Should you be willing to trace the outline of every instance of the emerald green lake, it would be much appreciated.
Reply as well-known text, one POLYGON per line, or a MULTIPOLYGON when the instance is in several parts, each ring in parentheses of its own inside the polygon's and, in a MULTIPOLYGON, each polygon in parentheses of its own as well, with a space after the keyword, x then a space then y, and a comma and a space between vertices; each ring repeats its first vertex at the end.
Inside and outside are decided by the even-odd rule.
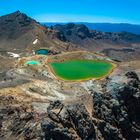
POLYGON ((95 79, 104 77, 105 76, 109 74, 113 69, 113 65, 111 63, 104 61, 88 60, 68 60, 70 61, 58 62, 54 62, 50 63, 50 65, 55 75, 62 79, 67 80, 84 80, 91 79, 95 78, 95 79))

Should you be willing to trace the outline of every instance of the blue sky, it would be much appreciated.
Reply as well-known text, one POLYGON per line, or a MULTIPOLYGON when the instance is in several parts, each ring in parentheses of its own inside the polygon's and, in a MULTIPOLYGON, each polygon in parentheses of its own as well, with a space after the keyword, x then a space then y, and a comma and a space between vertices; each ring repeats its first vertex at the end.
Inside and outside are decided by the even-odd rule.
POLYGON ((38 21, 43 22, 101 22, 122 23, 127 23, 140 24, 140 0, 0 0, 0 15, 3 15, 19 10, 34 18, 38 21))

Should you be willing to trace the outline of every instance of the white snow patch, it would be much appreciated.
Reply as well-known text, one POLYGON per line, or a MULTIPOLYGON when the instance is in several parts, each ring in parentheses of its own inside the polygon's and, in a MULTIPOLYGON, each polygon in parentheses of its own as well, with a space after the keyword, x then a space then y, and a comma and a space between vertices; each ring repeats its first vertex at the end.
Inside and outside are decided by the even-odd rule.
POLYGON ((38 39, 35 39, 33 42, 34 46, 37 42, 38 44, 38 39))
POLYGON ((20 57, 20 55, 15 53, 9 52, 6 53, 9 54, 11 57, 18 58, 20 57))

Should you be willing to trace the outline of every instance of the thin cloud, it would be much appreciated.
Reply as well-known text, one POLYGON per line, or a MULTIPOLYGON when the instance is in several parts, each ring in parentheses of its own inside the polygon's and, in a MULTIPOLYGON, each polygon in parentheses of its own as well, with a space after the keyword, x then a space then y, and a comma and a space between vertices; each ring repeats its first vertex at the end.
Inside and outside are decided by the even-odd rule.
POLYGON ((82 22, 97 23, 104 23, 102 22, 107 23, 107 22, 112 23, 136 23, 136 21, 131 21, 131 22, 128 20, 120 19, 109 17, 100 17, 94 16, 84 15, 80 16, 82 15, 68 15, 68 14, 66 15, 62 14, 64 15, 58 14, 41 14, 43 15, 38 15, 34 16, 35 19, 40 22, 82 22))

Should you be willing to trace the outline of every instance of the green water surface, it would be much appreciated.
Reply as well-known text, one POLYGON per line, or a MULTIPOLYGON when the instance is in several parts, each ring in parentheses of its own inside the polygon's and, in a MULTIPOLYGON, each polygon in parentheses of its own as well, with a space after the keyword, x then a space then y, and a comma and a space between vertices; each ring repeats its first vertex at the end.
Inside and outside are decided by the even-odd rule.
POLYGON ((89 60, 68 60, 70 61, 58 62, 54 62, 50 63, 50 65, 53 70, 54 74, 62 79, 67 80, 84 80, 91 79, 95 78, 95 79, 103 77, 107 75, 112 71, 113 67, 114 66, 110 63, 105 61, 89 60))

